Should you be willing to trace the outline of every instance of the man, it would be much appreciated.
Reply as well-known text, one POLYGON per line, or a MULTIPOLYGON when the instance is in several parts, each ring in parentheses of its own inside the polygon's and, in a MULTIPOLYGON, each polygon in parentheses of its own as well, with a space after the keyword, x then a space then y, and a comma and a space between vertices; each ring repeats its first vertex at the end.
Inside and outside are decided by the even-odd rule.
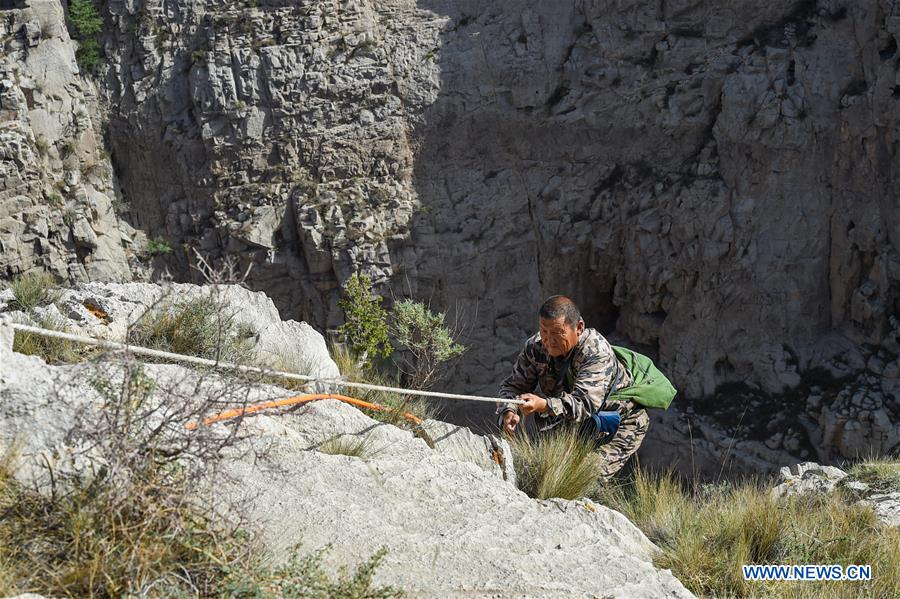
POLYGON ((600 478, 610 479, 638 449, 649 427, 647 411, 630 401, 612 401, 607 398, 611 393, 632 384, 632 377, 616 357, 609 342, 595 329, 587 329, 577 307, 569 298, 557 295, 546 300, 539 310, 539 333, 529 339, 517 360, 512 373, 502 384, 499 395, 503 398, 517 398, 527 402, 517 407, 509 404, 498 404, 499 426, 505 433, 513 433, 523 417, 537 413, 539 431, 544 431, 569 424, 582 423, 597 411, 618 411, 620 418, 619 430, 597 447, 602 462, 600 478))

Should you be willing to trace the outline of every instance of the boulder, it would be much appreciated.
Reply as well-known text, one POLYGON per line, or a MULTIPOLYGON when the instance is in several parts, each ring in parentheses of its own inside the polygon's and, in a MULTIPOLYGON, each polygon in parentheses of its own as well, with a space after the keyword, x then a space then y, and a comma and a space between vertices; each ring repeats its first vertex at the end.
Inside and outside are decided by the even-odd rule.
POLYGON ((426 442, 430 442, 435 450, 455 457, 464 461, 469 461, 483 469, 515 485, 516 477, 513 461, 512 451, 507 441, 494 435, 480 436, 465 427, 436 420, 428 419, 422 423, 421 429, 427 435, 426 442))
POLYGON ((773 495, 777 497, 799 494, 826 494, 834 490, 838 483, 847 477, 847 473, 838 468, 831 466, 823 466, 814 462, 805 462, 780 469, 780 482, 772 491, 773 495))
POLYGON ((893 492, 889 493, 872 495, 859 502, 863 504, 871 506, 876 515, 880 521, 889 526, 900 526, 900 492, 893 492))
POLYGON ((263 293, 251 291, 238 285, 202 286, 187 284, 160 285, 149 283, 82 283, 62 292, 59 303, 62 307, 64 326, 71 332, 118 342, 126 341, 129 329, 148 311, 174 302, 178 303, 213 296, 224 304, 236 323, 244 326, 254 333, 253 339, 258 361, 269 366, 324 378, 338 378, 341 374, 330 356, 323 336, 306 323, 291 320, 283 321, 272 300, 263 293))

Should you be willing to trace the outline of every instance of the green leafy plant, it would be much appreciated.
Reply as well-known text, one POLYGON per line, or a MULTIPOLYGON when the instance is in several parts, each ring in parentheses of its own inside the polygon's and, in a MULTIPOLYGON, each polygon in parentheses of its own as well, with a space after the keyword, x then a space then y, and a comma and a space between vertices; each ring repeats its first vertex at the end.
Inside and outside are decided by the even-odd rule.
POLYGON ((344 298, 339 301, 339 305, 345 312, 345 323, 339 327, 338 332, 347 342, 360 361, 369 364, 374 357, 387 357, 393 352, 388 337, 387 312, 382 306, 383 298, 373 293, 370 279, 366 275, 354 274, 347 283, 344 289, 344 298))
POLYGON ((91 74, 96 73, 102 61, 101 47, 99 41, 99 36, 103 28, 103 20, 91 0, 70 0, 68 14, 69 27, 71 36, 78 41, 78 49, 76 53, 76 59, 81 70, 91 74))
POLYGON ((439 377, 440 365, 461 355, 465 351, 465 347, 455 341, 453 333, 445 324, 445 315, 441 313, 434 313, 422 303, 407 299, 396 303, 391 311, 390 334, 396 350, 395 360, 401 372, 407 377, 409 386, 415 389, 428 389, 439 377))
POLYGON ((599 459, 594 450, 593 442, 568 427, 559 427, 549 432, 531 439, 524 431, 508 437, 513 454, 518 487, 524 492, 535 499, 561 498, 570 500, 591 495, 597 489, 599 472, 599 459))
POLYGON ((143 252, 145 257, 161 256, 172 252, 173 248, 161 237, 156 237, 156 238, 148 240, 143 252))

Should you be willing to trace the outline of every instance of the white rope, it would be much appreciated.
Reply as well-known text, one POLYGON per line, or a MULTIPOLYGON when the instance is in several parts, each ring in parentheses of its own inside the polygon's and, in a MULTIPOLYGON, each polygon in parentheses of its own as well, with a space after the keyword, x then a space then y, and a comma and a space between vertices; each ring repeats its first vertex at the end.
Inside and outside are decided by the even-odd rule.
POLYGON ((242 372, 253 373, 293 380, 312 382, 369 390, 392 392, 400 394, 449 399, 523 405, 524 400, 498 398, 407 389, 353 382, 336 379, 321 378, 253 366, 241 365, 174 353, 88 337, 16 323, 6 323, 0 322, 0 326, 7 324, 15 330, 113 350, 121 350, 139 355, 242 372))

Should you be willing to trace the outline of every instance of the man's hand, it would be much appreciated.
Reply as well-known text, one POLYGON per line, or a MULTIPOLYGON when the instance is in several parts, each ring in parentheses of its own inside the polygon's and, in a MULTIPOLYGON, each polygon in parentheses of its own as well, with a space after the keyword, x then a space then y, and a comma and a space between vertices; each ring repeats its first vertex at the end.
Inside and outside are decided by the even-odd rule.
POLYGON ((527 402, 519 406, 519 408, 523 416, 528 416, 533 413, 537 412, 539 413, 544 412, 547 408, 547 403, 546 399, 530 393, 518 395, 517 399, 523 400, 527 402))
POLYGON ((503 431, 509 434, 515 433, 516 428, 520 421, 520 417, 518 413, 514 411, 508 411, 503 414, 503 431))

